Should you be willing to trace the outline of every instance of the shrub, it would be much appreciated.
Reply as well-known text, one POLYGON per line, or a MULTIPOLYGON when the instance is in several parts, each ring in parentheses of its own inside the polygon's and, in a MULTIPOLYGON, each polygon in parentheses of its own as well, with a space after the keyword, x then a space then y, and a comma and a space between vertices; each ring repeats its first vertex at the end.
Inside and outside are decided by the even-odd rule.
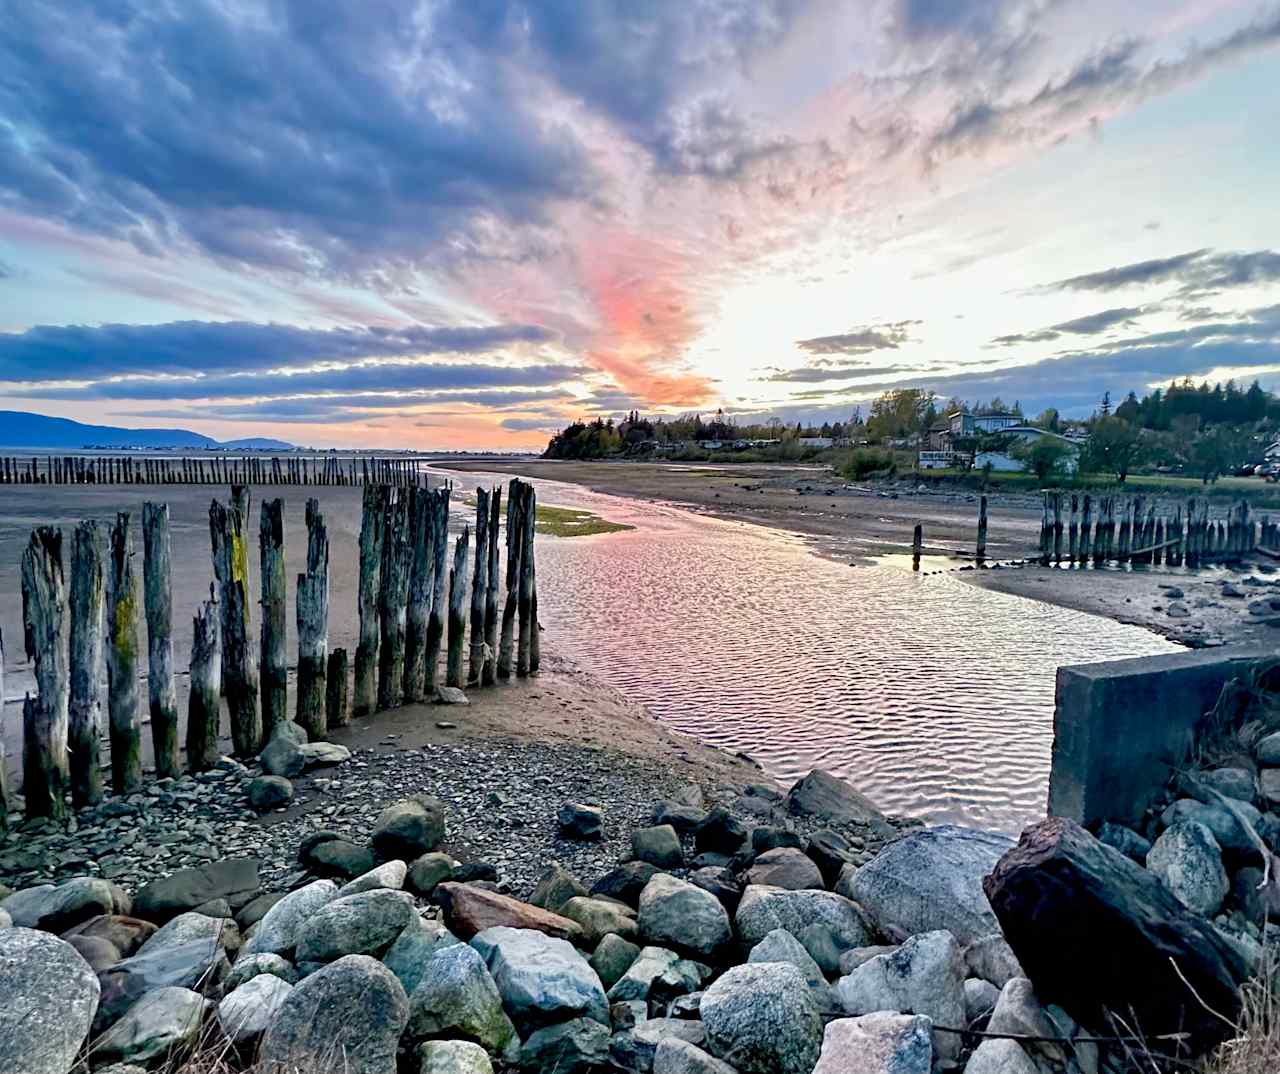
POLYGON ((896 461, 892 452, 873 448, 858 448, 853 451, 841 469, 842 475, 848 478, 861 479, 871 476, 890 476, 896 471, 896 461))

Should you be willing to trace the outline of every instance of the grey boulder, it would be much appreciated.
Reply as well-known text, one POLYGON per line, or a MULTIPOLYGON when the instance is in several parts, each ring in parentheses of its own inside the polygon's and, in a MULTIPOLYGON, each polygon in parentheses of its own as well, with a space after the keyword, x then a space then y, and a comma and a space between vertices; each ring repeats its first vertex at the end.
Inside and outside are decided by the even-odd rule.
POLYGON ((239 957, 231 968, 224 982, 225 989, 232 991, 260 975, 272 975, 289 984, 297 983, 298 974, 290 962, 278 955, 264 953, 239 957))
POLYGON ((460 940, 441 924, 427 921, 415 915, 408 925, 404 928, 381 960, 399 979, 407 994, 411 996, 421 980, 422 974, 433 956, 443 948, 460 944, 460 940))
POLYGON ((767 934, 749 953, 748 964, 761 963, 789 963, 797 968, 810 986, 816 991, 815 997, 824 1008, 830 1003, 830 990, 823 972, 802 944, 790 933, 782 929, 776 929, 767 934))
POLYGON ((251 808, 260 813, 283 807, 292 801, 294 794, 293 785, 286 777, 277 775, 263 775, 251 780, 246 791, 251 808))
POLYGON ((606 991, 612 988, 634 963, 640 954, 641 948, 615 933, 604 936, 597 945, 589 961, 606 991))
POLYGON ((1198 821, 1182 820, 1167 828, 1156 841, 1147 857, 1146 868, 1158 876, 1185 907, 1206 917, 1213 917, 1221 907, 1230 887, 1219 844, 1208 827, 1198 821))
POLYGON ((437 1038, 461 1038, 480 1044, 490 1055, 503 1056, 519 1045, 514 1026, 503 1009, 502 1000, 492 976, 479 953, 469 945, 460 943, 438 950, 422 968, 418 985, 409 998, 408 1032, 413 1040, 437 1038))
POLYGON ((640 1021, 633 1028, 613 1034, 610 1046, 610 1053, 615 1065, 625 1070, 651 1074, 657 1049, 664 1039, 677 1039, 696 1046, 705 1043, 706 1031, 698 1020, 659 1017, 640 1021))
POLYGON ((660 869, 681 868, 684 863, 683 849, 679 836, 671 825, 658 825, 650 827, 637 829, 632 834, 632 856, 634 860, 650 864, 660 869))
POLYGON ((100 984, 87 963, 68 943, 47 933, 20 927, 0 929, 0 1040, 4 1043, 0 1061, 5 1069, 24 1074, 68 1074, 89 1032, 99 1003, 100 984))
POLYGON ((837 1019, 827 1025, 818 1062, 812 1074, 930 1074, 933 1055, 931 1039, 932 1022, 925 1016, 887 1012, 876 1012, 858 1017, 837 1019))
POLYGON ((846 948, 865 946, 871 942, 868 924, 858 906, 848 899, 833 892, 808 890, 798 891, 753 885, 746 887, 737 909, 734 921, 739 940, 752 947, 774 929, 783 928, 797 937, 812 925, 819 924, 827 926, 838 943, 846 948))
POLYGON ((821 769, 815 769, 792 786, 785 799, 788 808, 795 813, 822 817, 840 824, 853 824, 868 827, 875 835, 886 836, 894 834, 896 830, 886 816, 867 798, 846 782, 821 769))
POLYGON ((519 1066, 527 1071, 561 1074, 584 1074, 609 1064, 610 1031, 603 1025, 593 1019, 579 1018, 540 1029, 529 1036, 519 1053, 519 1066))
POLYGON ((420 1045, 418 1052, 420 1063, 419 1074, 492 1074, 492 1064, 483 1047, 467 1041, 429 1041, 420 1045))
POLYGON ((499 926, 481 931, 470 942, 484 960, 502 999, 504 1008, 522 1031, 556 1022, 586 1017, 609 1025, 608 1003, 601 982, 587 961, 568 941, 551 937, 535 930, 499 926))
POLYGON ((383 889, 397 891, 403 889, 407 873, 407 866, 404 861, 392 860, 382 864, 352 880, 339 889, 336 897, 340 899, 363 892, 383 889))
POLYGON ((296 955, 298 961, 327 962, 352 954, 378 955, 387 950, 416 915, 411 896, 399 890, 375 889, 329 901, 304 922, 298 935, 296 955))
POLYGON ((101 1058, 148 1064, 155 1059, 194 1045, 199 1037, 208 1001, 198 993, 182 987, 162 987, 146 993, 102 1036, 93 1044, 93 1051, 101 1058))
POLYGON ((675 952, 665 948, 650 946, 642 949, 625 972, 609 989, 608 998, 610 1003, 634 1001, 657 1002, 697 990, 710 971, 701 964, 681 957, 675 952))
POLYGON ((106 880, 81 876, 58 885, 42 885, 17 891, 0 902, 0 906, 8 915, 13 926, 36 929, 54 933, 61 933, 93 917, 112 914, 114 902, 111 887, 106 880))
POLYGON ((293 990, 293 986, 276 975, 262 974, 252 978, 232 991, 222 999, 217 1008, 218 1023, 226 1037, 239 1047, 251 1045, 261 1037, 277 1015, 279 1009, 293 990))
POLYGON ((792 890, 821 889, 825 887, 822 875, 816 863, 800 850, 790 847, 778 847, 758 855, 745 877, 747 884, 773 886, 792 890))
POLYGON ((638 922, 641 935, 651 943, 672 945, 703 955, 712 955, 732 939, 732 929, 726 909, 715 895, 695 885, 666 874, 658 874, 647 883, 640 895, 638 922))
POLYGON ((702 996, 700 1011, 710 1051, 745 1074, 811 1074, 820 1054, 823 1031, 822 1016, 800 971, 787 963, 761 963, 730 968, 702 996))
POLYGON ((718 1059, 696 1046, 676 1037, 665 1037, 658 1045, 653 1058, 653 1074, 737 1074, 736 1069, 723 1061, 718 1059))
POLYGON ((325 879, 315 881, 290 893, 270 908, 254 928, 241 950, 241 957, 248 954, 267 953, 287 955, 296 947, 302 928, 309 917, 335 898, 338 888, 333 881, 325 879))
POLYGON ((413 860, 436 849, 445 837, 444 804, 437 799, 427 796, 421 796, 394 803, 383 810, 375 821, 372 838, 374 855, 381 860, 413 860))
POLYGON ((981 1042, 971 1056, 964 1069, 964 1074, 1040 1074, 1040 1067, 1030 1057, 1018 1042, 1005 1039, 989 1039, 981 1042))

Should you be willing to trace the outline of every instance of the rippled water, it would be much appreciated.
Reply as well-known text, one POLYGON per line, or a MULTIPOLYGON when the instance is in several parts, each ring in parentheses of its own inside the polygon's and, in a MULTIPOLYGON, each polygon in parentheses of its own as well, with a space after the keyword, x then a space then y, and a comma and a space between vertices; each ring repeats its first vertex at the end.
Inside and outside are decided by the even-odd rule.
POLYGON ((1052 732, 1055 672, 1059 665, 1175 651, 1177 646, 1145 630, 1047 604, 979 589, 952 575, 918 576, 894 566, 852 568, 813 555, 805 540, 754 526, 713 520, 678 509, 599 495, 562 483, 538 482, 540 503, 585 507, 636 530, 588 538, 539 538, 540 613, 552 645, 638 700, 671 726, 707 741, 752 754, 778 779, 791 780, 819 765, 845 777, 888 812, 1013 829, 1044 812, 1052 732))

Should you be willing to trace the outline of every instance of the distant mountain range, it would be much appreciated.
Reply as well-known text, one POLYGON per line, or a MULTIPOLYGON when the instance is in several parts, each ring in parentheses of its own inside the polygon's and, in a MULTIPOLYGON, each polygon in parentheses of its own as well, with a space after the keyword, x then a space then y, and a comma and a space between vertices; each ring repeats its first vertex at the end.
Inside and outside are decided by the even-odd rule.
POLYGON ((149 428, 135 429, 87 424, 68 419, 17 411, 0 411, 0 448, 71 450, 90 448, 128 449, 133 448, 161 449, 176 448, 205 449, 226 448, 236 450, 291 450, 295 445, 275 439, 254 437, 222 442, 189 430, 149 428))

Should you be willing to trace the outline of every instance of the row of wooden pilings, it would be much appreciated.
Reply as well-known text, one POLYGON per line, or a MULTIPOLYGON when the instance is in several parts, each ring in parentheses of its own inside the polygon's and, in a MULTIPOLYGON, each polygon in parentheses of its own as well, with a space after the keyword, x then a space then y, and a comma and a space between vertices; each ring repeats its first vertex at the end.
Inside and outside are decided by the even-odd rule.
POLYGON ((309 456, 232 457, 210 456, 170 458, 115 456, 50 455, 21 458, 7 456, 0 460, 0 484, 148 484, 365 486, 375 484, 405 487, 422 483, 417 460, 409 458, 309 456))
POLYGON ((1087 495, 1050 491, 1044 493, 1038 552, 1041 564, 1130 563, 1196 567, 1205 564, 1227 561, 1257 550, 1260 536, 1264 546, 1274 547, 1276 527, 1265 517, 1260 525, 1251 519, 1249 505, 1244 500, 1231 506, 1225 518, 1212 519, 1208 499, 1191 499, 1172 506, 1155 502, 1141 495, 1129 497, 1087 495))
MULTIPOLYGON (((329 540, 317 499, 306 502, 307 560, 296 586, 297 674, 294 719, 316 740, 355 716, 435 697, 444 646, 444 687, 482 686, 538 672, 540 659, 534 544, 537 499, 531 485, 516 478, 510 482, 506 513, 505 598, 499 611, 501 488, 478 489, 475 529, 465 526, 448 555, 450 489, 372 484, 364 490, 359 552, 359 640, 355 661, 354 705, 348 706, 348 660, 345 648, 328 649, 329 540)), ((23 700, 23 782, 26 817, 64 818, 68 808, 94 805, 104 797, 101 763, 102 665, 107 665, 106 711, 113 793, 130 795, 142 787, 139 609, 146 613, 148 702, 157 778, 181 773, 173 657, 169 505, 147 502, 142 511, 143 547, 141 601, 134 560, 132 517, 123 511, 109 528, 93 520, 80 522, 72 535, 69 589, 60 528, 34 529, 21 564, 25 650, 34 667, 37 690, 23 700)), ((220 696, 227 701, 234 755, 247 759, 260 752, 275 726, 288 718, 283 500, 266 500, 260 507, 259 544, 261 630, 256 652, 250 637, 247 536, 250 497, 246 486, 234 486, 229 504, 213 500, 209 514, 214 582, 194 617, 186 739, 186 767, 193 772, 213 767, 219 756, 220 696)), ((0 736, 0 832, 7 830, 9 800, 3 742, 0 736)), ((0 637, 0 697, 3 691, 3 641, 0 637)))

